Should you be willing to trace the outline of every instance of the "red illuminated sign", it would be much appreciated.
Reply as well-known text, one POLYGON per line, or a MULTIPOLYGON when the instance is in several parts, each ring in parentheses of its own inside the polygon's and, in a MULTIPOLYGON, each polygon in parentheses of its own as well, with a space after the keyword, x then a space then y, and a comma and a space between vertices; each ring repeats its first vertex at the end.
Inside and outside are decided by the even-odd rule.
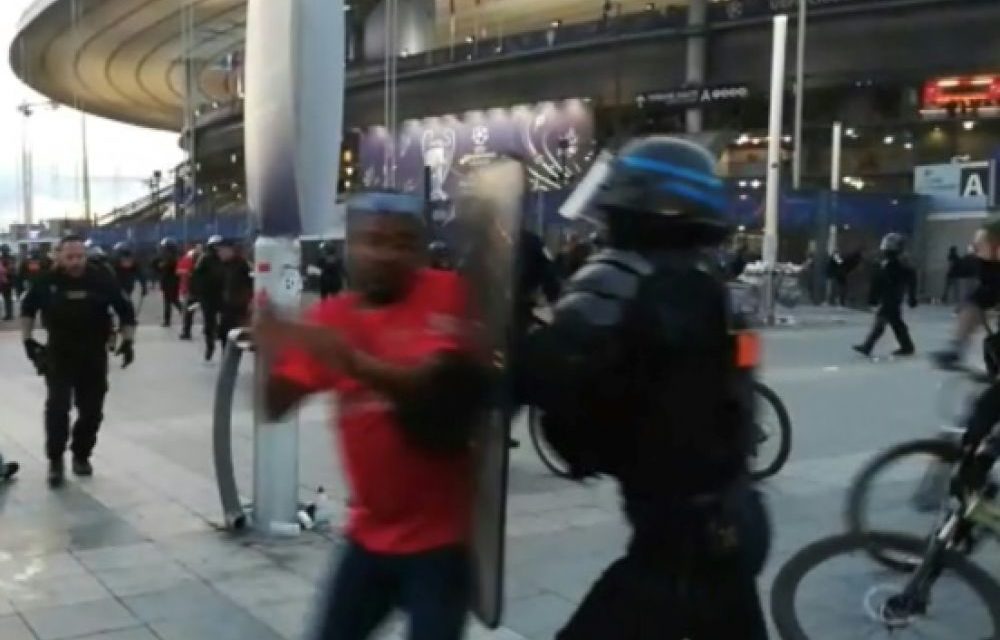
POLYGON ((941 78, 927 81, 924 86, 922 108, 926 110, 947 109, 965 109, 1000 106, 1000 75, 992 74, 973 76, 941 78))

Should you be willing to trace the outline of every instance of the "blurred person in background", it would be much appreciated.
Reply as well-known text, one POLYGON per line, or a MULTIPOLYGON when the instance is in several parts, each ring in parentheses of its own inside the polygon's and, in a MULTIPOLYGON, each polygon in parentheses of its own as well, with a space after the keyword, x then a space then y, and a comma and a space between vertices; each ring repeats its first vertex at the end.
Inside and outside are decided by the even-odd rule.
POLYGON ((9 321, 13 319, 14 305, 14 296, 15 284, 17 277, 17 266, 10 249, 8 245, 4 244, 0 246, 0 294, 4 307, 3 321, 9 321))
POLYGON ((180 301, 180 281, 178 273, 178 264, 179 260, 177 243, 173 238, 168 237, 161 240, 157 257, 153 260, 153 270, 159 283, 163 302, 163 314, 162 327, 171 327, 173 309, 176 309, 183 319, 184 311, 180 301))
POLYGON ((183 340, 192 340, 191 333, 195 309, 197 302, 191 290, 191 281, 197 262, 200 258, 202 251, 201 245, 195 244, 189 248, 177 263, 176 272, 178 284, 178 291, 183 310, 182 323, 182 331, 179 337, 183 340))
POLYGON ((251 266, 238 246, 233 241, 224 239, 217 247, 222 275, 222 292, 219 302, 219 330, 218 337, 224 350, 228 342, 229 333, 234 329, 245 326, 248 320, 254 284, 251 274, 251 266))
POLYGON ((214 357, 216 342, 219 338, 219 324, 225 285, 226 273, 219 255, 219 248, 225 241, 221 235, 215 234, 208 239, 203 253, 195 266, 191 280, 191 291, 201 310, 203 321, 203 334, 205 347, 204 359, 209 362, 214 357))

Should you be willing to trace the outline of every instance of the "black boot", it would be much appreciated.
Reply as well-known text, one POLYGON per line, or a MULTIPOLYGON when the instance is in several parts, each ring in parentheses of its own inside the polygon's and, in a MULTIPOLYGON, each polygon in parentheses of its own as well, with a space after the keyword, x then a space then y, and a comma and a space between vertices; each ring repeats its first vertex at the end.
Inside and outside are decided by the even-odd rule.
POLYGON ((205 361, 208 362, 212 360, 214 355, 215 350, 215 346, 214 342, 206 343, 205 356, 205 361))
POLYGON ((65 477, 64 464, 63 460, 61 459, 55 459, 50 461, 47 479, 48 483, 51 488, 57 488, 63 486, 65 477))
POLYGON ((870 349, 862 345, 855 345, 851 348, 858 353, 866 357, 870 357, 871 353, 870 354, 870 349))
POLYGON ((74 475, 82 477, 91 477, 93 474, 93 468, 88 459, 74 457, 72 463, 72 470, 74 475))

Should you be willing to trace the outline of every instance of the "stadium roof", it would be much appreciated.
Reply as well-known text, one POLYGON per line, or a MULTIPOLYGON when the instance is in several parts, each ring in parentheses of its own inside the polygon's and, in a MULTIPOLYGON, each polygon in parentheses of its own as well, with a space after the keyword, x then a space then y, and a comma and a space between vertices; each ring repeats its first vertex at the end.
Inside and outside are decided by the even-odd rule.
POLYGON ((191 7, 194 24, 190 49, 183 48, 181 2, 177 0, 36 0, 23 15, 10 49, 10 62, 15 73, 31 87, 58 102, 77 106, 89 112, 119 120, 157 128, 178 130, 182 128, 186 61, 190 62, 193 80, 197 88, 195 103, 228 99, 230 76, 220 63, 232 52, 242 48, 245 35, 246 0, 182 0, 191 7))

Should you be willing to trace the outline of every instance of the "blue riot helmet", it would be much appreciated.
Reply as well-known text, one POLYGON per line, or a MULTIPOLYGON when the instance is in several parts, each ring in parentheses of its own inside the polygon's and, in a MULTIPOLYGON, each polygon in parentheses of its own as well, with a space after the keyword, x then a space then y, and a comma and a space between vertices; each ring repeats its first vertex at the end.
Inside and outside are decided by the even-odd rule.
POLYGON ((727 236, 730 230, 726 214, 727 200, 724 182, 716 175, 716 158, 704 147, 691 141, 667 136, 653 136, 633 140, 623 147, 617 155, 603 153, 560 209, 561 214, 571 219, 586 218, 608 225, 610 244, 635 244, 693 246, 717 244, 727 236))
POLYGON ((176 251, 178 247, 178 244, 175 238, 167 236, 160 240, 159 246, 162 250, 167 251, 176 251))
POLYGON ((214 234, 209 237, 206 243, 206 247, 210 248, 214 248, 224 243, 224 238, 218 234, 214 234))
POLYGON ((114 245, 113 250, 114 254, 119 257, 128 257, 132 255, 132 249, 130 244, 126 242, 119 242, 114 245))

